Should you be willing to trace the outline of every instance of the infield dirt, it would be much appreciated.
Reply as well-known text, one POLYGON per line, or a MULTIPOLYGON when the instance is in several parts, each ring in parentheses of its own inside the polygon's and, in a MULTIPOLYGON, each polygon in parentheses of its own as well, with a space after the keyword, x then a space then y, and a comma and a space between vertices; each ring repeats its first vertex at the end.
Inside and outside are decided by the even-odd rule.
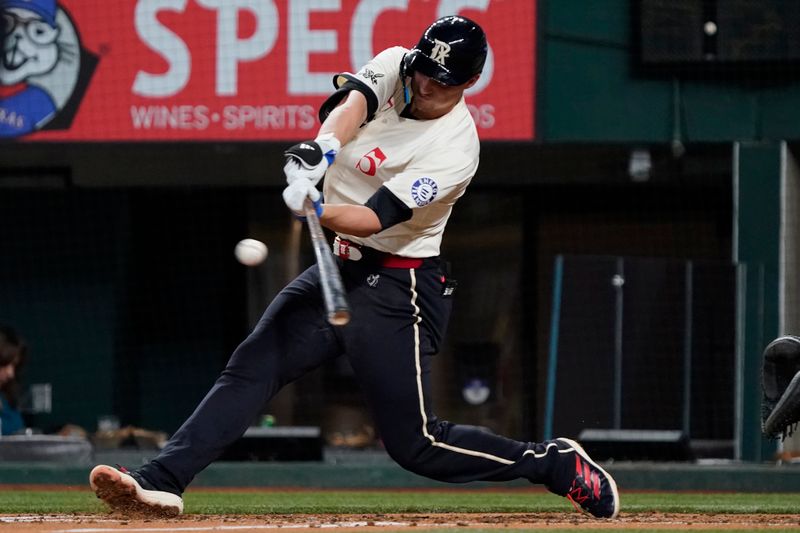
POLYGON ((800 515, 752 514, 701 514, 649 513, 623 513, 615 520, 597 520, 580 514, 552 513, 534 513, 530 514, 508 513, 477 514, 467 513, 369 515, 365 514, 311 514, 244 516, 185 515, 176 519, 161 520, 126 518, 113 515, 0 515, 0 531, 83 533, 95 533, 121 531, 155 532, 210 531, 262 532, 266 530, 281 529, 303 530, 334 529, 338 531, 384 532, 411 529, 479 528, 484 529, 534 529, 538 530, 571 529, 635 530, 676 529, 702 530, 715 529, 743 530, 795 529, 800 531, 800 515))

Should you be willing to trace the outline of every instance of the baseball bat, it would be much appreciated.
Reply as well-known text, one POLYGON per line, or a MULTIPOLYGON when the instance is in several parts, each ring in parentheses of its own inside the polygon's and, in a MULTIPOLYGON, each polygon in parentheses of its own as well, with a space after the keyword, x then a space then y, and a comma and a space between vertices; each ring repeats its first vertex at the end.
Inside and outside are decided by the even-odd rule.
POLYGON ((350 321, 350 311, 346 298, 341 275, 334 261, 332 250, 324 234, 315 208, 310 200, 306 200, 304 207, 306 219, 318 267, 327 319, 330 324, 336 326, 344 326, 350 321))

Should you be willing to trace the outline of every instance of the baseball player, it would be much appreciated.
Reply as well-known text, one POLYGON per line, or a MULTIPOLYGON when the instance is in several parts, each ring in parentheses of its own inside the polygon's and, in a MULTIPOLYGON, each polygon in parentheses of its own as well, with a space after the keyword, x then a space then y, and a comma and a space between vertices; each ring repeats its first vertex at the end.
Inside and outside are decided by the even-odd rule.
POLYGON ((181 495, 193 478, 243 434, 263 406, 281 387, 323 363, 342 354, 347 356, 363 391, 388 454, 404 468, 427 477, 446 482, 501 481, 525 478, 567 498, 594 517, 616 517, 619 510, 618 492, 613 478, 594 462, 576 442, 562 438, 540 443, 514 441, 476 427, 454 424, 437 418, 431 407, 431 359, 439 347, 450 315, 452 287, 438 257, 444 228, 455 203, 464 193, 478 166, 479 139, 462 93, 477 82, 487 55, 486 37, 478 24, 458 15, 435 20, 412 50, 396 47, 382 51, 357 72, 335 76, 335 91, 320 108, 322 124, 317 137, 287 149, 285 203, 300 216, 307 197, 313 201, 322 224, 337 233, 334 246, 353 317, 347 326, 335 329, 325 321, 318 269, 313 266, 292 282, 272 301, 252 333, 234 352, 224 372, 203 401, 155 459, 132 473, 101 465, 92 470, 89 483, 98 496, 115 509, 131 509, 153 514, 176 514, 183 511, 181 495), (324 176, 324 199, 317 186, 324 176))

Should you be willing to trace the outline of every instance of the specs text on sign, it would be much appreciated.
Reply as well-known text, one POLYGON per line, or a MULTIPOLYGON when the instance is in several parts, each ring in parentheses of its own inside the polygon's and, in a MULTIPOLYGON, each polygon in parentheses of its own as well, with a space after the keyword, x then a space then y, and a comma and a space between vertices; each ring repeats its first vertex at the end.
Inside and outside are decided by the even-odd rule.
MULTIPOLYGON (((280 34, 280 13, 273 0, 193 0, 195 4, 216 14, 215 92, 217 96, 232 96, 238 93, 238 69, 241 64, 256 61, 268 56, 273 50, 280 34), (246 11, 256 20, 255 31, 246 37, 240 37, 239 18, 240 11, 246 11)), ((137 72, 132 88, 133 94, 150 98, 161 98, 173 96, 181 92, 190 80, 193 57, 192 52, 182 37, 158 20, 161 12, 183 13, 189 5, 189 0, 138 0, 135 10, 135 28, 140 39, 148 48, 162 57, 169 66, 165 73, 153 73, 142 69, 137 72)), ((331 79, 335 72, 313 72, 310 67, 310 55, 317 53, 338 53, 338 35, 336 29, 311 29, 311 14, 337 11, 341 8, 339 0, 289 0, 287 4, 287 26, 285 30, 287 41, 287 95, 326 95, 331 89, 331 79)), ((376 51, 372 49, 373 29, 379 16, 386 12, 408 9, 408 0, 361 0, 350 22, 350 68, 357 68, 366 63, 376 51)), ((440 0, 437 10, 443 15, 455 13, 464 8, 487 10, 490 0, 440 0)), ((481 80, 467 94, 477 94, 489 84, 493 71, 493 56, 490 52, 481 80)))
MULTIPOLYGON (((319 126, 316 110, 333 89, 332 76, 343 71, 355 72, 382 50, 391 46, 413 47, 430 21, 443 15, 460 14, 475 19, 486 29, 490 44, 487 62, 478 83, 467 91, 467 104, 484 140, 534 138, 535 67, 536 21, 535 3, 521 0, 113 0, 1 0, 7 63, 0 66, 0 127, 0 135, 28 141, 70 141, 285 140, 303 139, 319 126)), ((448 62, 448 52, 441 46, 436 58, 448 62)))

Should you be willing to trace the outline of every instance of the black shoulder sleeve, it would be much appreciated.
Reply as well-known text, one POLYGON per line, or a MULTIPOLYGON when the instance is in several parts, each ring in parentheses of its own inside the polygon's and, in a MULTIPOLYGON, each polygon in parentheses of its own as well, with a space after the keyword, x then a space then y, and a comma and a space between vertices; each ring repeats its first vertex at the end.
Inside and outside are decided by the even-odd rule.
POLYGON ((413 216, 413 211, 398 198, 386 187, 382 186, 372 195, 364 205, 374 211, 380 220, 382 231, 399 223, 409 220, 413 216))
POLYGON ((337 74, 334 78, 334 85, 337 89, 334 93, 329 96, 321 106, 319 112, 320 123, 324 122, 330 113, 345 97, 350 91, 355 90, 361 93, 366 97, 367 105, 367 117, 366 122, 370 122, 373 118, 378 106, 378 99, 372 90, 363 82, 349 74, 337 74))

